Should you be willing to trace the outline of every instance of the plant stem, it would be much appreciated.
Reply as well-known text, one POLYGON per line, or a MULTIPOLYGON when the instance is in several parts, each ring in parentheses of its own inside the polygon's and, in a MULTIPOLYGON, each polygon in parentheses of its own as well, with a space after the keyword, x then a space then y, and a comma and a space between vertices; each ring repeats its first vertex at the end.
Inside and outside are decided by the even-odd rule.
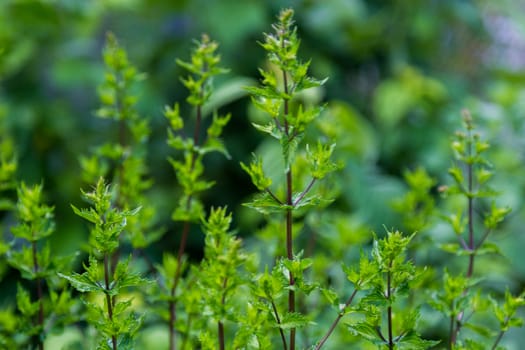
POLYGON ((450 318, 450 334, 451 334, 449 342, 449 349, 451 350, 453 346, 456 342, 456 333, 454 329, 455 321, 456 321, 456 317, 455 315, 451 315, 450 318))
POLYGON ((345 310, 352 302, 357 293, 358 289, 354 289, 353 293, 350 296, 339 313, 337 317, 334 321, 325 335, 318 343, 315 348, 315 350, 319 350, 324 344, 330 336, 343 316, 344 316, 344 312, 345 310))
POLYGON ((279 204, 283 204, 281 200, 268 188, 265 189, 268 194, 279 204))
MULTIPOLYGON (((179 280, 180 280, 182 260, 185 250, 188 235, 190 228, 190 222, 185 220, 183 227, 181 240, 179 246, 177 257, 177 266, 173 280, 173 286, 170 292, 171 298, 169 305, 169 349, 174 350, 176 349, 175 342, 175 332, 176 310, 176 300, 174 299, 179 280)), ((196 122, 194 130, 193 141, 194 147, 198 146, 202 115, 202 106, 198 105, 196 108, 196 122)), ((196 159, 196 153, 194 149, 191 153, 191 164, 190 171, 193 171, 196 159)), ((190 195, 187 199, 186 206, 188 210, 191 206, 192 196, 190 195)), ((204 94, 201 88, 201 96, 204 94)))
MULTIPOLYGON (((474 268, 474 254, 475 244, 474 240, 473 215, 473 199, 472 195, 473 189, 473 166, 470 162, 467 166, 468 186, 468 246, 471 254, 469 256, 469 262, 467 271, 466 276, 468 278, 472 277, 474 268)), ((469 146, 469 157, 470 155, 470 144, 469 146)))
POLYGON ((305 189, 299 196, 295 201, 293 204, 294 206, 298 205, 305 196, 311 189, 314 184, 315 184, 316 180, 316 178, 313 178, 309 183, 305 189))
MULTIPOLYGON (((42 282, 40 277, 37 277, 36 281, 38 304, 39 302, 38 318, 37 322, 41 329, 40 334, 42 334, 44 325, 44 320, 43 299, 42 282)), ((39 266, 37 254, 37 242, 32 240, 32 245, 33 265, 34 273, 37 274, 39 270, 39 266)), ((44 350, 44 343, 38 333, 34 338, 39 350, 44 350)))
MULTIPOLYGON (((108 317, 110 321, 113 321, 113 300, 110 295, 109 293, 110 285, 109 277, 110 275, 110 271, 108 254, 104 254, 104 276, 105 284, 107 309, 108 313, 108 317)), ((112 348, 113 350, 117 350, 117 341, 116 337, 113 333, 111 337, 112 339, 112 348)))
POLYGON ((505 333, 505 331, 501 330, 498 335, 492 347, 491 346, 491 350, 495 350, 497 346, 501 340, 505 333))
MULTIPOLYGON (((293 221, 291 208, 289 208, 286 213, 286 238, 287 258, 292 261, 293 257, 293 243, 292 236, 293 238, 292 225, 293 221)), ((290 163, 286 173, 286 189, 287 193, 286 204, 291 207, 294 203, 292 198, 293 190, 292 172, 291 165, 290 163)), ((289 275, 289 283, 290 287, 288 298, 288 311, 291 313, 295 312, 295 292, 293 289, 295 282, 294 276, 290 270, 289 275)), ((290 138, 289 124, 287 120, 289 112, 289 101, 286 97, 284 100, 284 125, 286 137, 290 138)), ((290 350, 295 350, 295 339, 296 329, 294 327, 290 329, 290 350)), ((282 69, 283 81, 284 94, 288 95, 288 79, 286 70, 282 69)), ((284 49, 284 40, 282 40, 282 46, 284 49)))
MULTIPOLYGON (((222 321, 218 321, 218 328, 219 348, 221 350, 225 350, 225 344, 224 329, 224 325, 222 321)), ((224 279, 223 286, 223 294, 221 299, 221 303, 224 308, 226 297, 226 289, 228 280, 228 276, 224 279)))
MULTIPOLYGON (((281 323, 277 309, 275 304, 273 300, 271 300, 271 304, 274 312, 277 324, 280 325, 281 323)), ((287 350, 287 344, 283 329, 279 327, 279 330, 282 342, 283 342, 283 350, 287 350)))
MULTIPOLYGON (((466 274, 466 278, 469 279, 473 276, 474 268, 475 250, 476 248, 474 238, 474 230, 473 185, 473 174, 472 151, 472 141, 471 130, 468 130, 467 168, 467 204, 468 226, 468 242, 469 260, 466 274)), ((451 323, 451 333, 450 346, 455 345, 460 331, 464 313, 462 309, 457 316, 455 328, 451 323)), ((466 293, 467 289, 463 292, 466 293)))
POLYGON ((387 294, 386 296, 388 300, 389 304, 387 308, 387 316, 388 336, 388 346, 390 350, 394 350, 393 333, 392 315, 391 296, 391 274, 392 262, 389 263, 389 268, 387 272, 387 294))

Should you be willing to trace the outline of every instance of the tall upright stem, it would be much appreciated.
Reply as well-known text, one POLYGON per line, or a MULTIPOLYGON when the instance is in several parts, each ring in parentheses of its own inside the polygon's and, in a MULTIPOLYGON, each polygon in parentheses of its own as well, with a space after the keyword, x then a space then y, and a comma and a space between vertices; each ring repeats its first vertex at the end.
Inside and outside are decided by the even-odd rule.
MULTIPOLYGON (((472 147, 472 140, 471 129, 468 130, 467 157, 467 201, 468 223, 468 241, 467 246, 469 253, 469 260, 466 274, 466 278, 470 279, 473 276, 475 255, 474 252, 476 248, 474 238, 474 224, 473 193, 474 189, 473 182, 473 178, 472 147)), ((461 309, 454 323, 451 323, 451 327, 450 348, 452 349, 456 343, 461 327, 461 322, 465 311, 461 309)), ((467 289, 465 289, 464 294, 467 294, 467 289)))
MULTIPOLYGON (((36 278, 37 295, 39 306, 37 323, 42 329, 44 325, 43 295, 42 286, 42 281, 40 277, 36 278)), ((37 254, 37 244, 35 240, 32 243, 33 266, 34 274, 38 273, 39 267, 38 259, 37 254)), ((37 334, 35 337, 35 341, 37 344, 39 350, 44 350, 44 344, 41 338, 37 334)))
MULTIPOLYGON (((224 325, 221 319, 218 322, 218 331, 219 349, 221 350, 225 350, 225 344, 224 325)), ((223 294, 221 299, 221 303, 224 307, 226 300, 226 293, 227 287, 228 277, 226 277, 223 282, 223 294)))
MULTIPOLYGON (((175 341, 175 332, 176 310, 176 300, 174 299, 179 281, 180 280, 182 260, 184 254, 189 231, 191 226, 189 221, 185 221, 183 225, 182 234, 177 256, 177 267, 173 279, 173 285, 170 292, 171 298, 168 306, 170 318, 169 319, 169 350, 176 350, 175 341)), ((200 128, 202 120, 202 106, 198 105, 196 109, 196 122, 194 130, 193 141, 194 146, 199 145, 199 140, 200 128)), ((195 165, 196 157, 196 152, 192 150, 191 157, 191 165, 190 169, 193 170, 195 165)), ((186 208, 189 209, 191 205, 192 197, 191 195, 187 197, 186 208)), ((201 89, 201 97, 203 93, 201 89)))
POLYGON ((471 162, 467 165, 468 187, 468 192, 469 196, 468 197, 468 247, 470 251, 469 258, 469 262, 467 271, 466 276, 468 278, 472 277, 474 269, 474 260, 475 256, 474 254, 475 244, 474 240, 473 213, 473 199, 472 195, 473 189, 473 171, 471 162))
POLYGON ((314 350, 318 350, 322 348, 322 347, 326 342, 332 333, 343 316, 346 309, 352 302, 356 295, 358 291, 357 287, 347 300, 336 318, 323 338, 319 341, 314 350))
POLYGON ((387 309, 388 342, 388 346, 390 350, 394 350, 393 333, 392 314, 391 297, 392 299, 391 292, 392 294, 391 285, 391 272, 392 262, 390 262, 389 267, 389 269, 387 273, 387 292, 386 290, 387 295, 386 296, 389 302, 387 309))
MULTIPOLYGON (((286 204, 290 207, 286 213, 286 238, 287 258, 292 261, 293 257, 293 230, 292 226, 293 222, 292 211, 291 207, 294 205, 292 195, 293 197, 293 185, 291 163, 286 172, 286 204)), ((290 287, 288 298, 288 311, 291 313, 295 312, 295 292, 293 288, 295 281, 294 277, 291 271, 289 273, 289 281, 290 287)), ((289 124, 287 119, 289 112, 289 99, 284 99, 284 125, 286 137, 290 138, 289 124)), ((289 344, 291 350, 295 350, 295 338, 296 330, 294 327, 290 329, 290 339, 289 344)), ((283 69, 283 82, 285 94, 288 94, 288 83, 286 71, 283 69)))
MULTIPOLYGON (((113 321, 113 300, 110 295, 109 293, 110 285, 110 281, 109 276, 110 278, 110 264, 108 254, 104 254, 104 277, 106 293, 106 301, 109 321, 113 321)), ((117 350, 117 340, 115 335, 111 335, 112 343, 112 348, 113 350, 117 350)))

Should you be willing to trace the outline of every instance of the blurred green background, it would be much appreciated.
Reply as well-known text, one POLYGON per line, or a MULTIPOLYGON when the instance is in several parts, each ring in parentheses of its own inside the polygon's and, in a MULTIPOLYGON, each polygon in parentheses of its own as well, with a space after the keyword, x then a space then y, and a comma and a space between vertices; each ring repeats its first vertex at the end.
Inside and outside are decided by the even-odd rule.
MULTIPOLYGON (((496 268, 481 264, 494 283, 509 284, 515 292, 525 287, 525 265, 521 256, 525 243, 522 225, 524 221, 525 167, 523 133, 525 129, 525 3, 511 0, 366 0, 242 0, 1 0, 0 5, 0 115, 15 143, 19 160, 18 179, 31 183, 44 182, 48 201, 56 207, 57 232, 52 243, 57 251, 72 252, 86 241, 87 229, 70 208, 70 203, 79 204, 82 183, 78 158, 113 134, 112 125, 93 116, 98 106, 97 87, 103 79, 102 49, 106 31, 112 31, 127 50, 131 61, 148 76, 139 87, 139 112, 150 119, 152 130, 148 165, 155 184, 149 194, 158 205, 159 223, 168 229, 163 239, 149 249, 153 259, 159 260, 161 250, 177 250, 178 228, 169 218, 177 199, 177 184, 167 158, 172 152, 166 145, 166 121, 162 115, 164 105, 184 100, 187 93, 178 79, 183 73, 174 58, 188 59, 195 38, 206 32, 219 43, 224 65, 231 72, 214 83, 218 90, 211 107, 233 115, 223 138, 233 158, 207 157, 208 176, 218 183, 203 199, 209 205, 228 205, 235 213, 235 224, 241 236, 250 236, 259 216, 240 205, 254 190, 247 175, 240 169, 239 161, 247 162, 254 150, 270 156, 275 151, 249 123, 261 117, 249 102, 242 86, 257 84, 259 66, 265 65, 265 54, 257 42, 262 40, 281 7, 294 7, 301 42, 300 57, 312 59, 311 74, 319 78, 329 77, 327 85, 304 96, 305 103, 326 102, 327 108, 319 127, 338 142, 336 158, 344 160, 345 168, 338 174, 339 196, 332 208, 349 216, 344 225, 383 232, 383 227, 401 227, 401 218, 392 208, 392 201, 407 190, 402 177, 404 170, 424 166, 440 185, 448 182, 447 169, 452 160, 449 145, 453 131, 460 127, 461 109, 469 107, 483 135, 493 146, 489 154, 497 173, 492 186, 502 193, 498 201, 514 210, 495 239, 507 255, 496 268)), ((194 258, 200 257, 202 237, 195 233, 189 249, 194 258)), ((448 238, 447 227, 436 227, 432 233, 437 241, 448 238)))

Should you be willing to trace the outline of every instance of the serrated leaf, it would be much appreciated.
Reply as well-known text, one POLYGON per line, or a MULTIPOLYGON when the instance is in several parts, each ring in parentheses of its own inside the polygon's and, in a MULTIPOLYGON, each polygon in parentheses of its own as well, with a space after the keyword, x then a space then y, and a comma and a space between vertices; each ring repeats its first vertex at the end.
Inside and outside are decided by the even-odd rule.
POLYGON ((311 323, 306 317, 305 315, 298 313, 292 313, 288 312, 283 315, 281 319, 281 323, 276 325, 278 327, 284 330, 286 330, 294 328, 299 328, 304 327, 311 323))
POLYGON ((365 322, 359 322, 355 324, 348 324, 349 329, 354 335, 358 335, 375 344, 378 345, 384 344, 384 341, 380 338, 379 333, 380 329, 365 322))
POLYGON ((265 125, 261 125, 256 123, 252 123, 253 126, 258 130, 262 132, 270 134, 273 137, 279 140, 282 138, 282 134, 278 127, 276 125, 274 121, 273 121, 265 125))
POLYGON ((244 206, 254 209, 263 214, 267 214, 280 212, 284 212, 288 210, 293 209, 293 206, 279 203, 271 196, 266 192, 261 192, 263 193, 256 194, 251 202, 243 203, 244 206))
POLYGON ((439 340, 436 341, 432 340, 426 340, 422 339, 419 335, 414 332, 410 332, 409 334, 404 336, 400 341, 396 342, 397 348, 401 350, 401 349, 408 350, 416 350, 427 349, 431 348, 442 342, 439 340))
POLYGON ((298 146, 303 135, 299 134, 294 137, 282 137, 280 140, 283 158, 284 160, 284 169, 285 173, 289 171, 294 160, 298 146))
POLYGON ((72 286, 77 290, 81 292, 103 292, 105 289, 96 282, 92 281, 88 276, 87 273, 79 274, 74 272, 70 275, 66 275, 59 272, 58 276, 63 278, 69 281, 72 286))

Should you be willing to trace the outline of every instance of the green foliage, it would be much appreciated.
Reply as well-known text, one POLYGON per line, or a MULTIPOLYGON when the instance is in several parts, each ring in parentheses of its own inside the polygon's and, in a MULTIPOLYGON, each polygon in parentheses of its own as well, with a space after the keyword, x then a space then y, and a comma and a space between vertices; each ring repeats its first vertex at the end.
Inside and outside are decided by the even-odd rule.
POLYGON ((87 209, 79 209, 73 206, 74 213, 90 222, 93 226, 90 232, 90 252, 88 265, 84 265, 85 272, 81 274, 75 273, 68 275, 59 272, 60 277, 65 279, 78 291, 82 293, 94 293, 105 297, 102 304, 92 301, 84 300, 87 310, 87 321, 95 327, 99 333, 98 348, 103 349, 134 349, 134 339, 142 321, 131 308, 131 300, 121 300, 120 296, 130 287, 140 287, 146 284, 147 280, 141 278, 139 274, 129 270, 130 259, 118 262, 116 266, 112 272, 109 260, 111 256, 119 247, 119 237, 126 227, 128 218, 138 214, 140 208, 130 211, 121 210, 115 207, 115 194, 109 186, 105 184, 103 178, 100 178, 92 192, 82 192, 84 199, 92 206, 87 209), (99 258, 103 260, 103 267, 98 264, 99 258))
POLYGON ((185 123, 180 113, 180 106, 176 104, 172 107, 165 106, 164 114, 170 124, 168 131, 168 144, 176 150, 183 152, 183 160, 170 159, 178 181, 182 189, 182 194, 179 203, 172 216, 173 220, 186 222, 196 222, 204 215, 204 208, 197 195, 213 186, 213 182, 203 180, 202 176, 204 172, 203 157, 210 152, 219 152, 224 154, 228 157, 229 155, 220 138, 223 129, 230 119, 230 115, 220 116, 215 113, 211 123, 208 127, 206 139, 200 144, 201 123, 204 117, 202 108, 210 99, 213 89, 213 78, 228 71, 219 66, 220 57, 217 53, 218 44, 210 39, 207 35, 203 35, 200 41, 195 43, 196 47, 191 55, 191 62, 177 60, 177 64, 190 73, 187 77, 180 80, 189 91, 187 102, 195 108, 195 124, 192 138, 180 135, 185 123))
POLYGON ((245 282, 238 272, 239 268, 246 264, 248 257, 242 250, 241 241, 230 233, 231 214, 226 214, 226 208, 212 208, 208 217, 202 224, 205 235, 205 243, 204 258, 201 263, 198 274, 198 287, 200 291, 202 305, 200 309, 208 316, 210 321, 218 323, 219 327, 219 341, 223 342, 222 347, 224 347, 224 323, 228 322, 240 323, 241 314, 240 304, 236 299, 239 289, 245 282))
MULTIPOLYGON (((459 195, 463 200, 463 206, 458 208, 456 213, 444 218, 450 225, 459 243, 443 244, 443 250, 468 259, 465 276, 451 276, 446 270, 443 279, 443 288, 434 294, 433 304, 436 309, 444 314, 449 320, 450 325, 449 336, 449 347, 454 349, 466 346, 470 348, 481 348, 477 339, 473 338, 461 339, 462 329, 470 329, 485 339, 493 334, 485 324, 477 324, 471 319, 473 315, 487 313, 488 305, 481 301, 487 298, 483 289, 474 271, 476 258, 488 254, 501 254, 497 244, 488 241, 489 236, 504 219, 506 215, 510 212, 510 208, 498 207, 493 199, 489 212, 484 214, 480 223, 476 222, 475 205, 479 205, 482 200, 496 196, 496 192, 488 186, 488 181, 493 175, 490 164, 485 155, 490 146, 488 142, 482 140, 479 134, 475 132, 473 121, 469 111, 463 111, 464 131, 457 132, 452 143, 452 149, 457 163, 449 169, 449 173, 454 180, 454 184, 443 189, 446 194, 459 195), (481 223, 484 232, 478 234, 479 229, 481 223)), ((494 350, 504 333, 503 328, 494 345, 494 350)), ((496 306, 495 313, 499 313, 496 306)), ((506 298, 511 298, 509 293, 506 298)))
MULTIPOLYGON (((189 325, 177 326, 175 322, 178 312, 177 303, 181 297, 176 296, 183 271, 183 256, 190 227, 190 223, 198 222, 204 216, 205 208, 199 196, 215 184, 211 181, 207 181, 202 178, 205 170, 203 157, 212 152, 219 152, 229 158, 229 154, 221 139, 221 134, 231 117, 229 114, 222 116, 214 112, 212 120, 207 128, 205 141, 201 140, 201 129, 205 118, 204 107, 210 100, 213 90, 213 80, 216 76, 226 73, 226 69, 220 67, 220 56, 217 52, 218 44, 206 35, 202 35, 201 40, 194 42, 196 46, 191 55, 191 61, 187 62, 177 59, 177 64, 190 73, 180 80, 190 93, 186 100, 195 109, 195 116, 192 138, 183 136, 183 128, 187 124, 182 117, 177 103, 172 107, 165 107, 164 116, 168 119, 170 126, 168 130, 168 145, 183 154, 181 159, 170 158, 169 160, 175 172, 177 180, 181 188, 181 193, 178 205, 173 212, 172 219, 177 222, 184 222, 175 268, 166 265, 160 266, 159 270, 165 279, 172 279, 167 290, 161 293, 168 302, 169 308, 168 322, 169 330, 169 350, 175 349, 175 327, 185 336, 183 342, 189 340, 189 325), (169 268, 172 272, 171 277, 165 275, 169 268)), ((196 301, 200 298, 197 291, 188 290, 183 294, 182 298, 188 317, 189 324, 198 305, 196 301)), ((206 348, 210 344, 206 333, 200 334, 202 346, 206 348)), ((225 312, 221 312, 218 318, 221 325, 225 312)), ((224 346, 224 338, 222 338, 221 346, 224 346)), ((167 264, 171 259, 163 261, 167 264)))
MULTIPOLYGON (((352 307, 350 312, 363 314, 365 320, 347 324, 353 334, 364 338, 381 348, 390 349, 419 349, 432 347, 440 342, 422 339, 416 329, 419 317, 419 307, 413 305, 410 310, 403 310, 401 298, 407 296, 409 291, 421 277, 421 272, 417 270, 413 263, 406 260, 407 247, 414 235, 407 237, 401 233, 388 231, 386 237, 380 240, 374 239, 371 258, 361 255, 359 272, 346 268, 348 279, 353 283, 356 290, 366 292, 362 296, 357 305, 352 307)), ((350 305, 346 304, 345 309, 350 305)))
MULTIPOLYGON (((20 325, 18 329, 11 329, 6 322, 6 336, 14 337, 15 332, 20 332, 23 336, 14 340, 12 346, 21 346, 29 344, 34 347, 43 348, 44 341, 51 330, 58 329, 66 324, 74 321, 77 317, 71 314, 74 303, 69 290, 65 289, 63 284, 56 280, 57 271, 67 271, 72 261, 72 257, 63 257, 52 255, 49 242, 42 243, 55 231, 54 209, 43 202, 43 185, 28 186, 22 182, 17 189, 18 200, 14 209, 18 220, 17 224, 11 228, 12 235, 22 243, 18 249, 14 249, 16 240, 12 244, 7 254, 8 263, 20 272, 23 279, 31 281, 32 290, 31 292, 21 284, 17 285, 16 302, 18 314, 11 322, 8 309, 5 314, 5 321, 20 325), (31 295, 36 295, 36 301, 31 295)), ((3 345, 11 344, 5 340, 3 345)))
POLYGON ((162 230, 155 229, 156 213, 154 206, 150 205, 148 198, 144 192, 152 186, 152 181, 147 178, 148 174, 146 163, 147 151, 146 146, 151 132, 148 120, 140 116, 136 107, 138 99, 136 91, 136 84, 142 80, 144 75, 138 72, 128 59, 127 52, 119 44, 116 38, 112 33, 108 33, 103 53, 103 57, 106 70, 103 82, 99 88, 99 95, 101 106, 96 112, 96 116, 103 119, 109 119, 118 124, 113 133, 118 137, 114 140, 98 146, 92 156, 80 158, 84 178, 87 183, 93 184, 101 177, 107 177, 113 174, 113 182, 116 188, 116 205, 126 211, 141 205, 144 209, 135 215, 130 217, 127 223, 125 237, 135 249, 143 249, 161 237, 162 230))
POLYGON ((267 125, 254 123, 254 127, 260 131, 268 134, 279 141, 283 163, 283 173, 286 179, 283 187, 287 197, 280 199, 270 187, 274 181, 264 174, 262 160, 256 156, 250 165, 240 164, 249 175, 253 183, 261 193, 245 205, 265 214, 276 212, 285 214, 286 259, 278 258, 272 276, 279 271, 287 276, 288 280, 283 286, 288 292, 288 312, 278 311, 278 299, 276 295, 266 295, 265 309, 269 316, 275 319, 285 349, 287 345, 283 331, 289 331, 289 347, 294 350, 296 329, 308 325, 307 317, 296 311, 296 292, 302 291, 307 295, 315 288, 303 278, 304 270, 312 263, 302 259, 302 254, 295 255, 293 248, 293 211, 319 206, 325 199, 319 194, 309 194, 315 182, 338 168, 330 159, 336 144, 325 146, 319 142, 312 150, 307 144, 303 152, 299 147, 305 135, 306 129, 321 113, 323 107, 317 106, 307 109, 300 103, 296 106, 292 105, 301 91, 323 85, 327 80, 317 80, 307 75, 310 61, 303 63, 298 58, 298 51, 300 44, 294 24, 292 9, 284 9, 279 14, 277 23, 273 24, 274 34, 265 34, 265 42, 260 44, 266 52, 270 69, 258 69, 263 78, 261 87, 248 87, 254 106, 269 115, 270 119, 267 125), (305 157, 311 174, 311 179, 300 192, 296 190, 303 177, 295 175, 302 158, 305 157))
POLYGON ((268 54, 262 64, 253 38, 265 28, 268 14, 276 12, 275 3, 259 1, 129 1, 79 2, 30 0, 0 2, 0 269, 0 348, 12 349, 277 349, 320 348, 395 349, 512 349, 523 342, 523 267, 521 263, 523 198, 522 119, 523 63, 515 59, 519 46, 517 26, 524 16, 509 3, 440 1, 434 2, 321 1, 296 3, 296 8, 281 10, 271 32, 264 34, 260 47, 268 54), (457 107, 465 105, 476 115, 476 127, 466 111, 463 130, 453 135, 451 153, 448 140, 457 123, 457 107), (62 254, 83 249, 87 255, 78 266, 62 254), (76 203, 79 188, 94 187, 81 193, 91 206, 84 208, 76 203), (215 40, 204 34, 190 47, 189 39, 205 29, 215 40), (129 47, 125 50, 113 34, 99 36, 109 28, 129 47), (81 237, 86 221, 89 226, 88 245, 81 237), (383 227, 393 227, 383 235, 372 235, 383 227), (102 60, 93 60, 102 45, 102 60), (167 145, 162 129, 168 124, 167 145), (259 86, 250 75, 260 74, 259 86), (313 60, 301 61, 302 52, 313 60), (330 76, 320 81, 310 76, 330 76))

